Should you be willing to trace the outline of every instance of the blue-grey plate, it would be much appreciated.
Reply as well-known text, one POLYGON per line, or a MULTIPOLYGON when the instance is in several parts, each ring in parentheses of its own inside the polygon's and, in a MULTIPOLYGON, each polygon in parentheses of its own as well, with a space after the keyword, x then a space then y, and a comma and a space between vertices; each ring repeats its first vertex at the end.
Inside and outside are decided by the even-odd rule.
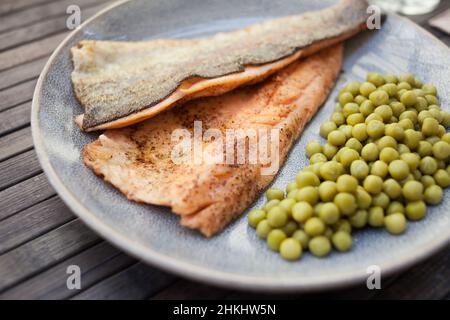
MULTIPOLYGON (((170 0, 138 0, 121 2, 103 11, 85 23, 64 40, 51 57, 40 77, 34 96, 32 112, 33 138, 40 161, 51 183, 68 206, 89 226, 102 236, 127 252, 157 267, 187 277, 224 286, 254 290, 289 291, 316 290, 365 281, 368 267, 372 265, 380 266, 382 275, 398 271, 429 256, 448 243, 450 236, 450 201, 447 192, 443 204, 430 209, 426 220, 409 224, 407 232, 403 236, 393 237, 383 230, 371 230, 355 233, 352 252, 344 254, 333 252, 328 258, 320 259, 307 254, 298 262, 286 262, 269 250, 247 225, 245 214, 222 233, 211 239, 206 239, 197 233, 180 227, 177 216, 162 208, 130 202, 125 197, 83 165, 79 155, 83 146, 97 138, 97 134, 87 134, 80 131, 73 121, 73 117, 83 112, 73 95, 70 78, 72 67, 69 49, 81 39, 138 40, 157 38, 197 37, 235 29, 265 19, 317 9, 330 5, 335 1, 295 0, 210 0, 170 0)), ((338 88, 348 79, 363 80, 368 71, 398 74, 411 71, 424 81, 436 84, 444 108, 448 108, 450 100, 450 50, 428 33, 407 20, 394 15, 389 15, 381 31, 362 33, 346 43, 344 70, 339 79, 338 88)), ((336 88, 326 103, 306 128, 274 183, 275 187, 284 187, 306 163, 304 152, 305 144, 312 139, 319 139, 319 126, 333 111, 336 88)), ((263 202, 262 195, 253 206, 260 206, 263 202)))

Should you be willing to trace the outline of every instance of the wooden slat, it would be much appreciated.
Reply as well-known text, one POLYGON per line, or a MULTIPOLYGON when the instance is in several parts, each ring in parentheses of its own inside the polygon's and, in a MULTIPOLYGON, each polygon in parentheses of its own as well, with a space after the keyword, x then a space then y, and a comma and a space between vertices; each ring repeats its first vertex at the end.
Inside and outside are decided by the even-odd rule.
POLYGON ((32 148, 33 144, 31 134, 31 127, 27 127, 20 130, 14 132, 8 135, 6 135, 0 138, 0 162, 6 159, 28 150, 32 148))
POLYGON ((29 125, 30 121, 31 107, 31 100, 30 102, 26 102, 17 106, 4 111, 0 113, 0 136, 8 133, 23 127, 29 125))
POLYGON ((6 71, 0 72, 0 90, 29 80, 37 78, 42 70, 48 58, 46 55, 45 57, 26 63, 17 66, 13 68, 6 71))
POLYGON ((38 41, 32 42, 1 53, 0 54, 0 71, 11 68, 18 65, 46 56, 53 52, 53 51, 62 40, 67 36, 68 32, 57 34, 38 41))
POLYGON ((42 173, 34 177, 21 182, 11 187, 0 192, 0 220, 7 218, 20 211, 30 207, 35 204, 49 198, 55 194, 55 192, 48 182, 44 174, 42 173))
POLYGON ((10 14, 6 16, 2 17, 2 22, 0 25, 0 32, 17 28, 35 23, 56 16, 66 16, 66 10, 69 5, 78 5, 81 9, 81 13, 83 16, 83 9, 98 4, 100 0, 61 0, 59 1, 53 2, 34 7, 10 14))
POLYGON ((0 7, 0 15, 3 15, 16 11, 29 7, 34 6, 53 1, 56 1, 54 0, 2 0, 0 7))
POLYGON ((36 175, 42 171, 38 160, 34 150, 30 150, 7 160, 0 162, 0 191, 19 182, 36 175))
POLYGON ((15 284, 64 260, 76 254, 100 241, 99 237, 78 220, 74 220, 50 232, 0 256, 0 292, 15 284))
POLYGON ((116 299, 120 300, 141 299, 146 299, 169 285, 175 281, 175 277, 146 265, 142 263, 138 263, 119 273, 104 280, 81 293, 73 297, 73 299, 116 299))
POLYGON ((69 265, 76 265, 80 267, 81 273, 81 290, 85 290, 99 281, 120 271, 134 263, 134 259, 122 253, 117 249, 105 242, 102 242, 69 259, 64 261, 49 269, 14 287, 0 295, 0 300, 7 299, 66 299, 78 293, 80 290, 69 290, 66 285, 67 277, 66 270, 69 265))
POLYGON ((222 299, 229 295, 230 291, 228 290, 210 286, 182 279, 177 281, 171 285, 159 292, 155 295, 150 298, 153 300, 179 300, 190 299, 194 300, 201 299, 222 299))
POLYGON ((401 275, 392 283, 377 293, 374 297, 378 299, 442 299, 450 293, 450 247, 448 247, 441 252, 423 263, 416 266, 401 275))
MULTIPOLYGON (((35 24, 16 29, 6 32, 0 34, 0 51, 32 41, 60 32, 67 31, 66 22, 68 16, 60 16, 35 23, 35 24)), ((97 0, 98 5, 96 5, 87 9, 82 8, 82 18, 86 19, 96 13, 105 6, 105 0, 99 1, 97 0)))
POLYGON ((14 215, 0 222, 0 254, 15 248, 28 241, 29 241, 74 219, 75 217, 67 206, 62 201, 59 197, 54 196, 14 215))
POLYGON ((9 108, 31 100, 33 95, 34 89, 36 85, 37 80, 33 79, 7 89, 1 90, 0 93, 0 112, 9 108))

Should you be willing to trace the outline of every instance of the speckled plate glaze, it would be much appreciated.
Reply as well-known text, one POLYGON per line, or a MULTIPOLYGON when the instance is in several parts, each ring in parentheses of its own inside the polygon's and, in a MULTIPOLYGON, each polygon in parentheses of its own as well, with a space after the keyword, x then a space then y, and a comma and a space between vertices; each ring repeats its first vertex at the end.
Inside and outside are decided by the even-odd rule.
MULTIPOLYGON (((177 216, 163 208, 132 203, 84 166, 80 158, 81 147, 97 138, 97 134, 83 134, 71 119, 82 111, 72 92, 70 78, 72 68, 69 49, 82 39, 142 40, 156 38, 198 37, 239 28, 263 19, 299 13, 331 5, 334 1, 264 0, 255 2, 251 0, 208 1, 196 0, 187 1, 179 0, 138 0, 121 2, 105 10, 85 23, 64 40, 49 60, 38 82, 34 97, 32 111, 33 138, 40 161, 51 183, 68 206, 88 225, 106 239, 131 254, 155 266, 182 276, 219 285, 250 290, 283 291, 319 290, 365 281, 367 266, 379 265, 383 275, 401 270, 427 257, 446 245, 450 238, 450 202, 447 191, 443 205, 430 209, 425 221, 410 223, 406 233, 398 237, 389 236, 384 230, 369 230, 354 234, 354 249, 348 254, 332 253, 327 259, 318 259, 306 253, 299 262, 290 263, 283 260, 276 254, 267 249, 265 243, 257 238, 253 229, 247 226, 245 214, 222 233, 211 239, 206 239, 197 233, 180 227, 177 216)), ((433 83, 438 87, 443 107, 448 110, 450 99, 450 51, 434 37, 407 20, 394 15, 389 15, 381 31, 364 33, 346 43, 344 70, 338 82, 338 88, 349 79, 362 80, 368 71, 395 73, 413 72, 424 81, 433 83)), ((319 126, 332 112, 337 91, 336 87, 327 102, 306 128, 274 183, 274 187, 284 187, 307 162, 304 153, 305 144, 312 139, 319 139, 319 126)), ((260 206, 264 200, 262 195, 253 206, 260 206)))

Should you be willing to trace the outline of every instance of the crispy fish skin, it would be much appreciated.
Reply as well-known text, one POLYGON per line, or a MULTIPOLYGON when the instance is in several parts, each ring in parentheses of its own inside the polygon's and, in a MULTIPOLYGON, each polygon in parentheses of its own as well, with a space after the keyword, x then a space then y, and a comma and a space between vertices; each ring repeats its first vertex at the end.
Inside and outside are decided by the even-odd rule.
POLYGON ((305 57, 327 46, 331 46, 352 36, 365 28, 367 3, 363 0, 341 0, 337 5, 319 11, 267 21, 238 31, 219 34, 209 39, 185 40, 156 40, 145 42, 120 42, 84 40, 72 49, 74 68, 72 79, 75 95, 85 110, 85 114, 77 118, 77 122, 85 131, 124 127, 151 117, 166 109, 195 98, 222 94, 243 85, 260 81, 301 57, 305 57))
MULTIPOLYGON (((127 128, 107 131, 92 143, 85 146, 83 153, 83 160, 94 172, 116 187, 130 199, 138 202, 171 207, 172 211, 181 216, 181 225, 198 230, 207 237, 211 237, 240 215, 273 180, 274 175, 261 175, 262 163, 250 164, 248 160, 242 165, 196 163, 175 164, 171 157, 178 141, 172 141, 172 132, 177 129, 186 129, 193 133, 193 121, 202 121, 204 131, 210 128, 217 128, 225 135, 226 129, 279 129, 279 156, 281 165, 285 159, 292 145, 301 133, 305 125, 317 111, 325 100, 334 84, 342 64, 342 44, 325 49, 303 60, 295 62, 264 82, 250 87, 245 87, 220 96, 198 99, 163 113, 154 118, 127 128)), ((216 155, 221 152, 214 148, 214 142, 206 142, 202 140, 203 150, 209 150, 209 155, 216 155)))

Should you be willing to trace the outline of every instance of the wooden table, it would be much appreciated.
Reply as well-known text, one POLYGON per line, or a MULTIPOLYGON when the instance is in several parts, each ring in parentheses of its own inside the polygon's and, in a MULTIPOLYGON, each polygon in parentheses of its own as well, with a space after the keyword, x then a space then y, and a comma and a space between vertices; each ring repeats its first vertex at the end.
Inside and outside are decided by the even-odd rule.
MULTIPOLYGON (((1 0, 0 5, 0 299, 141 299, 260 298, 420 298, 450 299, 450 247, 418 266, 382 282, 383 290, 369 292, 362 283, 359 287, 313 295, 262 295, 223 289, 197 283, 182 279, 135 260, 109 244, 88 228, 68 209, 49 184, 38 163, 32 142, 30 128, 30 110, 32 95, 38 76, 50 54, 68 33, 66 26, 66 8, 73 3, 81 7, 83 20, 109 3, 105 0, 1 0), (70 265, 79 265, 82 271, 82 290, 68 290, 66 284, 66 268, 70 265)), ((450 6, 450 0, 444 0, 438 10, 430 15, 415 17, 415 20, 450 45, 450 37, 426 25, 428 18, 450 6)))

